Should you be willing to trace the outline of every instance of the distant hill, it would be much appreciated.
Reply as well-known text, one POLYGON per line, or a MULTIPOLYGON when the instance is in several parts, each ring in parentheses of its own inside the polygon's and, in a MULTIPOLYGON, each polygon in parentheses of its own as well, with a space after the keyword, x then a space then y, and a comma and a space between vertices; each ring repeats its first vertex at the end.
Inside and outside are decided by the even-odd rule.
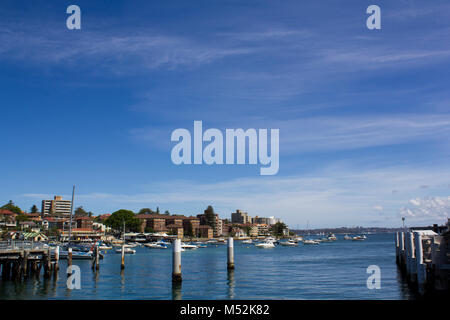
POLYGON ((291 229, 291 231, 297 234, 305 234, 309 233, 312 234, 323 233, 346 234, 352 234, 375 233, 391 233, 399 231, 402 231, 402 228, 394 228, 372 227, 341 227, 337 228, 324 228, 305 230, 307 229, 291 229))

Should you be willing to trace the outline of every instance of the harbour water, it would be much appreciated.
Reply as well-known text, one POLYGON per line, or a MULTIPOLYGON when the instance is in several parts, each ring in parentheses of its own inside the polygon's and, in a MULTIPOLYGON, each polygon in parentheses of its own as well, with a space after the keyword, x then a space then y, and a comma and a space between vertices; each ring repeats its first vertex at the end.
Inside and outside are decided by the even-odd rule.
POLYGON ((125 256, 125 270, 120 271, 121 255, 112 251, 108 252, 100 263, 100 272, 93 272, 90 260, 74 260, 73 264, 79 266, 81 271, 81 289, 67 290, 65 271, 68 263, 62 259, 58 277, 46 280, 42 277, 15 282, 10 280, 0 282, 0 299, 170 299, 412 299, 416 298, 403 281, 396 267, 393 234, 370 234, 365 241, 356 241, 344 240, 342 235, 338 235, 338 240, 317 245, 300 245, 296 247, 278 246, 272 249, 259 249, 251 245, 235 241, 235 271, 227 271, 227 245, 213 245, 182 253, 182 269, 183 281, 181 286, 173 287, 171 279, 172 263, 172 248, 164 250, 150 249, 138 246, 136 254, 125 256), (365 271, 369 265, 378 265, 381 270, 381 289, 367 289, 366 281, 369 276, 365 271))

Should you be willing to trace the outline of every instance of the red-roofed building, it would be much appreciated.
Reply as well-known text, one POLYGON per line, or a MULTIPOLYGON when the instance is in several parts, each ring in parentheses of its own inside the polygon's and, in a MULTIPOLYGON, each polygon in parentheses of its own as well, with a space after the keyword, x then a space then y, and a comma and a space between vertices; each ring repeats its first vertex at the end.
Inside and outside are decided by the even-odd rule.
POLYGON ((77 217, 74 219, 76 222, 76 228, 87 229, 92 230, 93 228, 93 218, 89 217, 77 217))

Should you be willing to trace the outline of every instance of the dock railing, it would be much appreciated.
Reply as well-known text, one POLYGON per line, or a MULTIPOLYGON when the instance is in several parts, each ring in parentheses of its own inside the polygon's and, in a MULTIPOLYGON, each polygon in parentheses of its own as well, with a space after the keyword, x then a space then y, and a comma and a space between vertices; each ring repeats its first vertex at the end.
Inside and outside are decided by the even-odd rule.
POLYGON ((46 244, 41 242, 28 241, 18 240, 10 240, 8 241, 0 241, 0 251, 21 250, 31 250, 42 249, 46 247, 46 244))

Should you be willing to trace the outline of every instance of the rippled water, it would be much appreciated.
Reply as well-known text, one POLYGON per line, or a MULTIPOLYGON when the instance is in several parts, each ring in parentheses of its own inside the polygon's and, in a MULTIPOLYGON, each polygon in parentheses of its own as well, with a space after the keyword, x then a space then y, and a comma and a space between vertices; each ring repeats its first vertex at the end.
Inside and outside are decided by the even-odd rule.
POLYGON ((171 276, 172 249, 158 250, 138 247, 136 255, 126 255, 126 269, 121 273, 120 266, 120 255, 113 252, 107 253, 101 262, 100 271, 96 273, 92 271, 90 261, 73 260, 81 269, 81 290, 68 290, 66 284, 66 260, 61 261, 58 279, 44 280, 42 276, 38 279, 30 279, 17 283, 10 281, 0 281, 0 299, 7 299, 410 299, 415 298, 400 277, 395 262, 394 240, 392 234, 373 234, 365 241, 346 241, 338 234, 339 241, 317 245, 300 245, 296 247, 288 247, 278 246, 272 249, 260 249, 235 241, 235 271, 230 273, 226 270, 226 245, 212 246, 182 253, 182 266, 183 282, 181 286, 172 287, 171 276), (365 269, 370 265, 378 265, 381 269, 381 290, 368 290, 366 284, 368 276, 365 269))

